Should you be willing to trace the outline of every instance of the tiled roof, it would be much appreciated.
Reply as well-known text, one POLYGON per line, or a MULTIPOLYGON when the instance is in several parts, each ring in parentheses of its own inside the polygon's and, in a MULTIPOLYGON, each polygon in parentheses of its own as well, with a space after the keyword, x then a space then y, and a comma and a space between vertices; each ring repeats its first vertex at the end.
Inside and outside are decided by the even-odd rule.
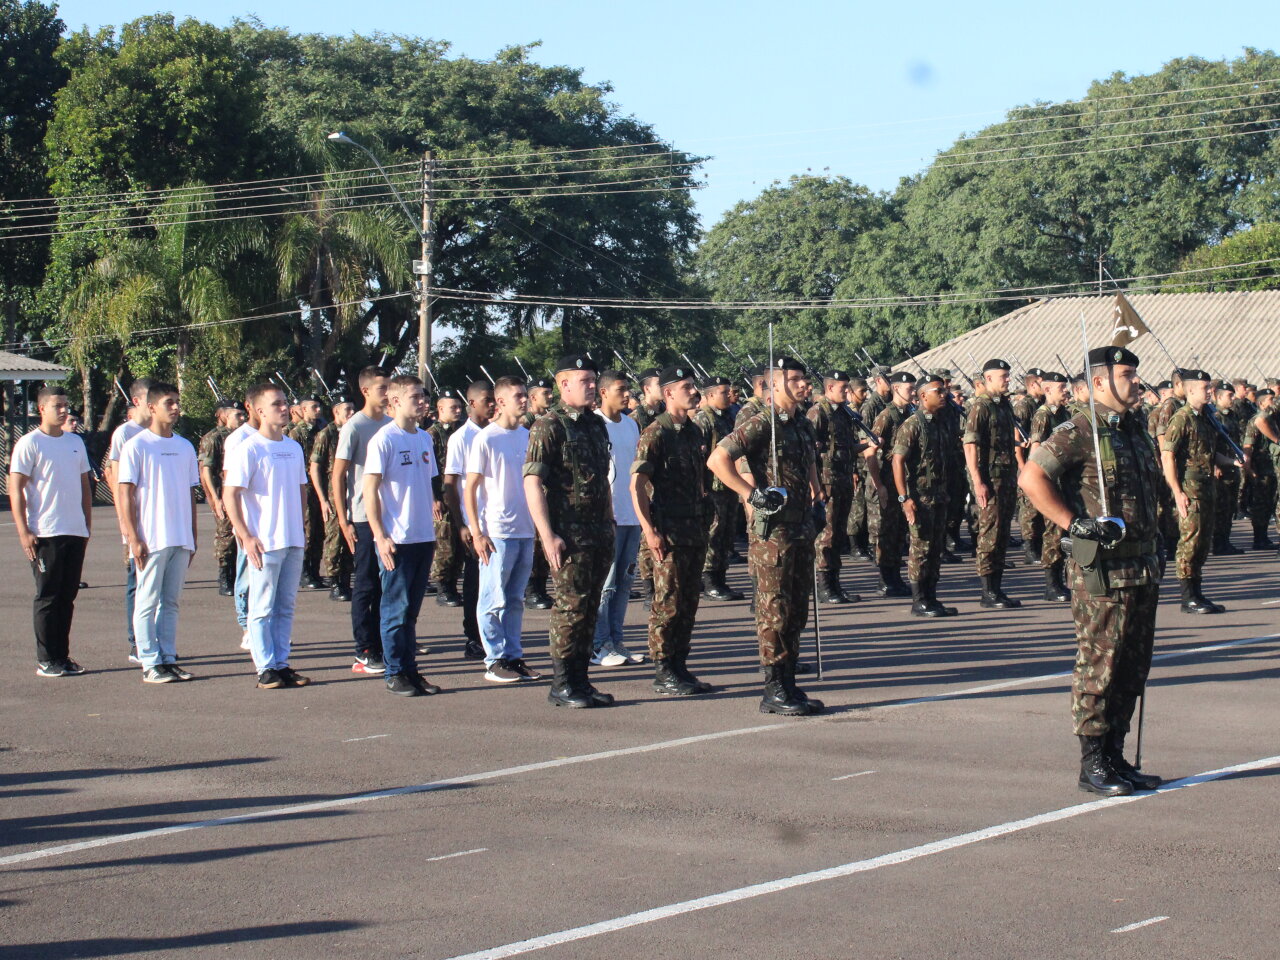
MULTIPOLYGON (((1267 376, 1280 376, 1280 291, 1236 291, 1232 292, 1129 294, 1129 302, 1181 366, 1203 368, 1218 376, 1242 377, 1257 385, 1261 372, 1267 376)), ((1082 309, 1090 348, 1111 343, 1115 291, 1100 296, 1049 298, 1032 303, 921 354, 918 359, 926 368, 949 367, 973 374, 987 360, 997 356, 1013 363, 1015 370, 1028 367, 1061 368, 1058 355, 1074 373, 1084 365, 1080 318, 1082 309)), ((1144 334, 1129 345, 1142 361, 1140 370, 1150 382, 1168 378, 1172 366, 1151 335, 1144 334)), ((894 368, 916 370, 908 362, 894 368)))
POLYGON ((69 368, 24 356, 0 350, 0 380, 20 380, 63 379, 69 372, 69 368))

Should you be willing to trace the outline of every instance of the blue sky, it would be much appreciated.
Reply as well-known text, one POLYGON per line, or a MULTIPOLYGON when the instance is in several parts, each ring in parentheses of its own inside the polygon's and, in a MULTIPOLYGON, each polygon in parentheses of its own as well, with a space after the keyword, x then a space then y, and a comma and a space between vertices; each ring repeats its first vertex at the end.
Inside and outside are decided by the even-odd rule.
POLYGON ((576 3, 553 0, 393 3, 383 0, 319 4, 297 0, 247 0, 245 8, 207 0, 150 6, 137 0, 72 0, 59 6, 69 27, 113 25, 162 10, 226 25, 235 16, 255 15, 265 23, 302 32, 348 33, 397 32, 451 41, 455 53, 485 59, 506 45, 542 41, 536 60, 582 67, 587 81, 612 83, 619 108, 654 125, 660 134, 680 148, 714 157, 706 166, 709 186, 698 195, 699 209, 708 228, 731 205, 796 172, 840 174, 876 189, 892 190, 899 177, 919 171, 957 136, 998 119, 1011 105, 1080 97, 1092 80, 1118 73, 1150 73, 1172 58, 1194 55, 1212 59, 1238 56, 1245 46, 1274 50, 1280 42, 1280 6, 1249 0, 1223 7, 1175 0, 1114 5, 1019 3, 963 4, 928 2, 868 5, 815 0, 776 3, 650 0, 576 3))

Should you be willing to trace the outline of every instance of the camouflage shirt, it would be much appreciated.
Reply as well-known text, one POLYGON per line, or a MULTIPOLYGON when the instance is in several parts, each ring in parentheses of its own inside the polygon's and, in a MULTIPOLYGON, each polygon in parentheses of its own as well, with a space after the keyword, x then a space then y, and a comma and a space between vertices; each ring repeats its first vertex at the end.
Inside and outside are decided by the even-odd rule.
POLYGON ((611 484, 609 477, 612 460, 608 435, 603 419, 589 410, 581 412, 559 402, 536 421, 531 430, 523 476, 537 476, 543 481, 552 529, 559 535, 589 536, 607 529, 612 536, 613 517, 611 484))
POLYGON ((978 473, 984 482, 1004 478, 1012 479, 1016 472, 1014 449, 1015 441, 1014 416, 1007 397, 996 398, 986 395, 975 399, 969 411, 963 439, 964 444, 974 444, 977 450, 978 473))
POLYGON ((949 502, 947 479, 946 421, 938 414, 929 415, 919 409, 897 428, 894 437, 892 455, 902 457, 906 475, 907 496, 923 506, 949 502))
POLYGON ((1271 476, 1276 472, 1274 459, 1278 451, 1270 439, 1257 428, 1256 422, 1259 417, 1269 417, 1274 427, 1275 419, 1270 414, 1263 412, 1250 419, 1244 430, 1242 445, 1247 450, 1252 448, 1251 465, 1256 475, 1271 476))
POLYGON ((830 486, 839 481, 846 481, 853 476, 859 453, 867 447, 856 430, 850 414, 842 404, 834 404, 823 395, 809 410, 807 416, 813 427, 816 441, 820 479, 824 486, 830 486))
MULTIPOLYGON (((719 411, 707 406, 701 406, 694 416, 694 420, 702 430, 706 438, 708 446, 708 451, 734 430, 734 422, 729 411, 719 411)), ((711 491, 722 492, 729 489, 717 478, 710 474, 711 491)))
POLYGON ((884 408, 873 423, 872 430, 881 440, 879 455, 882 466, 882 478, 892 486, 892 476, 890 467, 895 439, 896 431, 914 412, 908 407, 900 407, 892 403, 884 408))
POLYGON ((1013 414, 1024 434, 1029 436, 1030 432, 1031 422, 1037 410, 1045 404, 1043 398, 1034 397, 1029 394, 1021 394, 1010 404, 1013 414))
POLYGON ((1173 453, 1178 478, 1183 491, 1188 497, 1197 498, 1209 495, 1213 490, 1215 464, 1220 442, 1220 436, 1204 414, 1196 411, 1187 404, 1173 415, 1161 440, 1161 450, 1173 453))
POLYGON ((873 425, 880 414, 891 402, 881 396, 876 390, 871 389, 859 412, 862 419, 868 426, 873 425))
POLYGON ((629 414, 637 422, 642 433, 656 417, 665 411, 665 405, 660 402, 654 406, 649 406, 642 404, 629 414))
POLYGON ((752 418, 764 412, 767 408, 760 398, 753 396, 742 404, 734 420, 734 429, 741 427, 752 418))
POLYGON ((332 471, 335 458, 340 428, 334 423, 330 423, 317 432, 313 440, 309 461, 320 466, 320 485, 326 497, 329 495, 332 471))
MULTIPOLYGON (((1066 406, 1054 407, 1046 402, 1038 408, 1032 418, 1029 428, 1028 435, 1030 443, 1044 443, 1056 427, 1069 420, 1072 415, 1066 406)), ((1146 419, 1139 416, 1140 421, 1146 419)))
POLYGON ((437 465, 442 470, 447 458, 447 445, 450 437, 460 425, 466 422, 465 418, 452 423, 446 423, 438 421, 430 426, 427 431, 431 437, 437 465))
POLYGON ((631 472, 648 477, 651 485, 651 515, 654 526, 673 546, 705 546, 707 539, 705 504, 708 486, 706 461, 709 454, 708 438, 692 419, 678 425, 668 413, 663 412, 641 434, 631 472))
POLYGON ((1185 401, 1171 394, 1159 404, 1155 413, 1155 428, 1153 434, 1157 440, 1163 437, 1174 414, 1185 405, 1185 401))
POLYGON ((775 486, 788 490, 787 504, 772 518, 767 538, 783 540, 813 539, 816 535, 811 509, 810 472, 815 467, 816 445, 812 427, 807 419, 779 412, 776 417, 757 416, 740 425, 718 445, 735 460, 745 459, 748 471, 756 488, 775 486), (776 420, 777 476, 771 470, 771 420, 776 420))
POLYGON ((285 434, 301 445, 305 456, 309 458, 313 448, 315 440, 326 424, 322 419, 313 424, 303 420, 291 427, 285 434))
POLYGON ((209 431, 201 437, 199 444, 198 457, 200 465, 209 469, 212 479, 212 485, 215 492, 220 494, 223 487, 222 471, 225 439, 232 431, 222 425, 209 431))

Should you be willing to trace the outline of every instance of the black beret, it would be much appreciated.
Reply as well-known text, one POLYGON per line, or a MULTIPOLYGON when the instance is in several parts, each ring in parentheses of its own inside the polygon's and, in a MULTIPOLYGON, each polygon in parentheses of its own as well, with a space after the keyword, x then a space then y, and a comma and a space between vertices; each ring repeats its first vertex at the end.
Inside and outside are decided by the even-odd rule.
POLYGON ((773 365, 774 369, 782 371, 794 371, 807 372, 805 366, 797 360, 787 356, 779 356, 774 360, 773 365))
POLYGON ((242 401, 236 400, 229 401, 224 404, 225 408, 239 411, 240 412, 247 413, 247 409, 242 401))
POLYGON ((1172 380, 1165 380, 1160 382, 1157 386, 1157 390, 1167 390, 1172 389, 1173 385, 1172 380))
POLYGON ((849 382, 850 376, 848 372, 843 370, 833 369, 823 375, 824 381, 833 382, 849 382))
POLYGON ((889 376, 889 381, 894 384, 913 384, 917 382, 916 376, 907 371, 900 371, 889 376))
POLYGON ((314 402, 322 404, 326 402, 325 398, 317 394, 310 394, 301 398, 300 402, 314 402))
POLYGON ((1269 388, 1263 388, 1258 390, 1256 395, 1260 399, 1265 396, 1274 396, 1275 394, 1273 390, 1269 388))
POLYGON ((993 370, 1002 370, 1007 371, 1011 370, 1010 364, 1005 360, 994 358, 987 361, 983 367, 983 373, 993 370))
MULTIPOLYGON (((438 400, 443 399, 461 399, 459 396, 458 391, 447 388, 440 392, 437 398, 438 400)), ((335 403, 340 402, 335 399, 335 403)))
POLYGON ((766 365, 762 365, 755 368, 751 371, 752 378, 768 377, 769 369, 766 365))
POLYGON ((929 371, 929 376, 932 378, 939 378, 944 381, 948 381, 952 379, 952 370, 945 368, 937 368, 929 371))
POLYGON ((583 370, 599 374, 599 367, 593 359, 585 354, 568 354, 561 358, 555 372, 583 370))
POLYGON ((217 401, 214 407, 215 411, 234 407, 236 402, 229 398, 223 397, 217 401))
POLYGON ((539 378, 531 383, 530 388, 539 388, 554 389, 554 384, 552 380, 547 378, 539 378))
POLYGON ((945 386, 945 380, 942 376, 930 373, 923 376, 916 382, 918 388, 935 384, 945 386))
POLYGON ((1038 367, 1031 367, 1026 370, 1026 375, 1040 378, 1044 378, 1046 375, 1046 371, 1038 367))
POLYGON ((1138 357, 1126 348, 1114 346, 1104 346, 1091 349, 1086 356, 1090 368, 1118 365, 1128 365, 1136 367, 1139 363, 1138 357))
POLYGON ((1067 383, 1068 379, 1066 375, 1054 370, 1044 370, 1039 375, 1043 381, 1055 383, 1067 383))
POLYGON ((662 369, 658 376, 660 385, 665 386, 695 377, 695 371, 691 368, 685 366, 671 365, 662 369))
POLYGON ((1215 389, 1221 391, 1229 391, 1234 392, 1235 388, 1231 382, 1226 380, 1221 380, 1214 384, 1215 389))
POLYGON ((729 379, 721 376, 713 376, 704 380, 702 386, 705 388, 724 386, 731 386, 733 382, 729 379))
POLYGON ((1184 381, 1196 381, 1210 383, 1213 379, 1210 373, 1204 370, 1184 368, 1180 368, 1181 376, 1184 381))

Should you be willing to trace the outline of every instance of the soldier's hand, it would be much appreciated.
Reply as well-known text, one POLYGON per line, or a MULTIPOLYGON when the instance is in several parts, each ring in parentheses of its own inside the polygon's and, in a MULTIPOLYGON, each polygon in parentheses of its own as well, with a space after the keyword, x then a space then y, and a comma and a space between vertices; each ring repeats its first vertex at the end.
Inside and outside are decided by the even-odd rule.
POLYGON ((543 545, 544 554, 551 572, 557 571, 562 567, 565 542, 558 536, 554 535, 548 540, 544 540, 543 545))
POLYGON ((767 516, 777 513, 785 504, 786 500, 785 496, 777 490, 772 488, 755 488, 747 501, 754 510, 759 511, 762 515, 767 516))
POLYGON ((1173 493, 1175 502, 1178 512, 1180 518, 1185 518, 1189 515, 1190 509, 1190 501, 1188 496, 1181 490, 1174 490, 1173 493))
POLYGON ((432 513, 433 511, 433 521, 437 523, 443 522, 445 518, 445 509, 443 504, 438 500, 433 502, 432 513))
POLYGON ((221 503, 216 497, 208 501, 217 522, 222 522, 225 515, 224 509, 221 503))
POLYGON ((655 559, 660 561, 664 560, 667 552, 667 543, 664 537, 656 531, 651 529, 645 533, 645 539, 647 545, 655 559))
POLYGON ((916 524, 916 511, 913 499, 909 498, 902 503, 902 510, 909 524, 913 526, 916 524))
POLYGON ((1121 526, 1109 519, 1097 519, 1085 517, 1077 517, 1072 522, 1069 529, 1069 535, 1074 539, 1089 540, 1101 543, 1104 547, 1114 545, 1122 540, 1124 532, 1121 526))
POLYGON ((322 521, 327 524, 332 516, 332 509, 327 501, 322 499, 320 502, 322 521))
POLYGON ((985 509, 991 496, 991 489, 985 482, 980 482, 974 485, 974 496, 979 509, 985 509))

